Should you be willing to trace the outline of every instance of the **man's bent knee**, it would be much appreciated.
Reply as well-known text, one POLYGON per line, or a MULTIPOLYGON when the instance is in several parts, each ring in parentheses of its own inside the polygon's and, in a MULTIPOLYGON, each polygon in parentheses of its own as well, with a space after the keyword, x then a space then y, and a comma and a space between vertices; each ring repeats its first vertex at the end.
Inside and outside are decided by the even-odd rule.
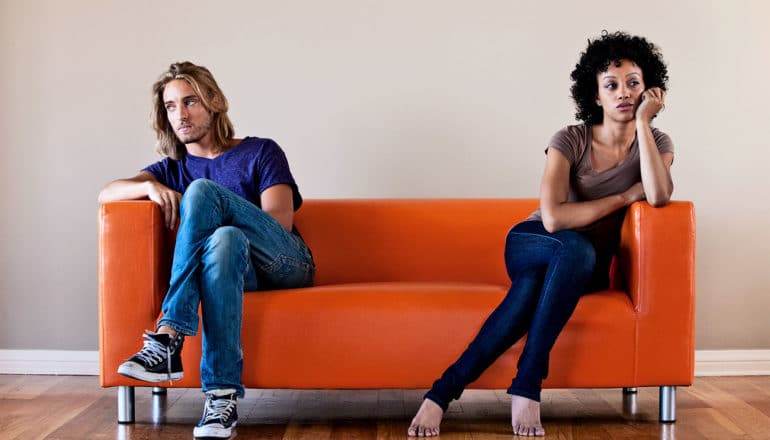
POLYGON ((239 228, 232 226, 223 226, 218 228, 217 228, 207 241, 206 246, 207 250, 217 250, 227 252, 247 253, 249 244, 247 237, 239 228))

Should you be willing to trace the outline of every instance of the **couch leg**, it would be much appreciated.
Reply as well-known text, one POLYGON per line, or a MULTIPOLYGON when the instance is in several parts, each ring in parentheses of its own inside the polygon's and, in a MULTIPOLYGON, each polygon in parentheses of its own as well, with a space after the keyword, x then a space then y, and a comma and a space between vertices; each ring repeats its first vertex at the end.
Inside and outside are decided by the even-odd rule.
POLYGON ((166 388, 157 386, 152 388, 152 394, 155 395, 164 395, 167 393, 166 388))
POLYGON ((118 423, 123 424, 134 423, 135 419, 135 412, 134 407, 135 399, 134 386, 118 386, 118 400, 117 404, 118 412, 118 423))
POLYGON ((638 411, 637 398, 637 392, 629 392, 627 388, 624 388, 622 396, 622 402, 623 414, 625 417, 634 418, 636 417, 638 411))
POLYGON ((639 390, 635 387, 624 387, 623 389, 623 393, 626 394, 636 394, 638 391, 639 390))
POLYGON ((676 421, 676 386, 660 386, 659 403, 660 408, 659 417, 660 422, 667 423, 672 423, 676 421))

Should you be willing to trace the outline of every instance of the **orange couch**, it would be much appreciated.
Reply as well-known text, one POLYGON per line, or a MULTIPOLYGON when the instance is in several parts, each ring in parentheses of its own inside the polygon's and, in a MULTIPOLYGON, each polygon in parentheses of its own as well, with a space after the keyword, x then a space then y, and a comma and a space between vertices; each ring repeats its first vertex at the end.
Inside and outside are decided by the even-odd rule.
MULTIPOLYGON (((242 334, 244 357, 243 384, 252 388, 337 389, 426 388, 456 359, 506 292, 509 283, 502 258, 507 230, 538 207, 536 199, 386 200, 306 200, 295 221, 312 250, 317 264, 316 285, 311 288, 246 293, 242 334)), ((694 208, 690 202, 674 202, 660 209, 641 202, 629 208, 622 230, 621 251, 614 267, 613 289, 584 296, 552 351, 550 373, 544 388, 661 386, 661 421, 674 421, 676 386, 692 384, 694 357, 694 251, 695 239, 694 208)), ((99 317, 101 386, 119 388, 119 422, 133 422, 133 387, 149 385, 116 374, 117 366, 140 348, 142 330, 154 329, 167 286, 174 235, 164 228, 159 208, 149 200, 105 203, 99 211, 99 317)), ((507 388, 516 371, 516 361, 524 345, 520 341, 502 356, 469 388, 507 388)), ((199 387, 200 336, 187 338, 183 355, 185 374, 180 382, 157 384, 170 387, 199 387)))

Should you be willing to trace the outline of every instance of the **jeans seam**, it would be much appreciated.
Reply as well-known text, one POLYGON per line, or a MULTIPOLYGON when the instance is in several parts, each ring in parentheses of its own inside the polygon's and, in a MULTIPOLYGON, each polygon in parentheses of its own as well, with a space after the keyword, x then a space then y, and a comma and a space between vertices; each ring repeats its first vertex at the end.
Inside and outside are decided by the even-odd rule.
POLYGON ((158 322, 158 327, 162 326, 166 326, 171 328, 177 332, 183 334, 187 336, 195 336, 197 332, 190 327, 181 324, 177 321, 169 319, 163 317, 158 322))
POLYGON ((517 232, 511 231, 510 234, 514 234, 530 236, 535 236, 539 238, 546 238, 556 242, 560 245, 564 244, 563 243, 562 241, 556 238, 551 236, 533 233, 525 232, 517 232))

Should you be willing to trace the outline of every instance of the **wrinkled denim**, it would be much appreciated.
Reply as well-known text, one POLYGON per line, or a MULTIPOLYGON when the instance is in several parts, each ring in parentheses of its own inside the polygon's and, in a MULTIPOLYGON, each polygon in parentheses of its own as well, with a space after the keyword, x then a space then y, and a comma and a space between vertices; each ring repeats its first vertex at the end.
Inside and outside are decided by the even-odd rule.
POLYGON ((241 331, 242 315, 242 296, 244 291, 305 287, 312 284, 315 268, 310 251, 298 235, 288 232, 272 217, 250 202, 206 178, 193 181, 184 194, 180 206, 180 223, 176 240, 169 289, 162 306, 163 315, 158 324, 168 326, 185 335, 195 335, 198 330, 198 307, 201 306, 203 329, 202 338, 201 379, 204 392, 216 389, 236 388, 239 398, 244 396, 244 388, 241 383, 242 363, 241 331))
POLYGON ((498 357, 527 333, 527 339, 518 363, 518 372, 507 392, 540 402, 541 384, 548 374, 548 362, 551 349, 584 292, 596 264, 596 253, 593 245, 583 235, 570 230, 548 233, 540 221, 528 221, 517 224, 508 234, 505 250, 505 264, 512 283, 506 296, 488 318, 475 338, 457 361, 446 370, 425 396, 446 410, 451 400, 459 398, 464 388, 479 377, 498 357))

